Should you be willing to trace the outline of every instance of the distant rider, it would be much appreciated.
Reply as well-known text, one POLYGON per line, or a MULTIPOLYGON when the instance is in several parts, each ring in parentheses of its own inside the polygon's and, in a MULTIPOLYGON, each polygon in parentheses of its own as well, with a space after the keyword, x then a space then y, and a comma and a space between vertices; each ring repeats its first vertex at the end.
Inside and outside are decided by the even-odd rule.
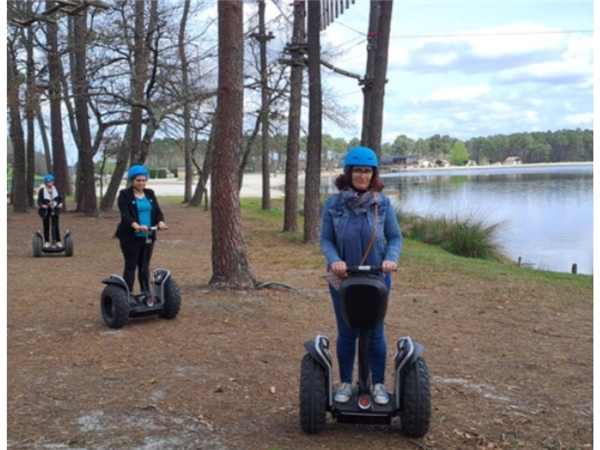
POLYGON ((59 214, 60 210, 63 206, 63 200, 60 193, 54 184, 56 178, 51 174, 46 174, 43 179, 44 184, 39 190, 37 203, 39 207, 38 213, 43 220, 44 236, 44 248, 49 248, 52 241, 61 249, 63 245, 61 241, 59 227, 59 214), (52 234, 53 240, 50 240, 50 225, 52 228, 52 234))

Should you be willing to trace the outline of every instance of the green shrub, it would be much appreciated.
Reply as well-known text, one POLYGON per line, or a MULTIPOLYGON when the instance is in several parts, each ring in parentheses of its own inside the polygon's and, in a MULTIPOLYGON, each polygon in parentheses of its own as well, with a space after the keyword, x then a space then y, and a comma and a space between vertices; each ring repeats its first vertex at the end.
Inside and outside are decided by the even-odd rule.
POLYGON ((403 235, 407 238, 415 240, 431 245, 435 245, 457 256, 489 260, 508 263, 512 260, 504 254, 501 247, 497 242, 496 236, 503 223, 486 224, 484 220, 472 216, 464 218, 456 216, 452 218, 440 217, 423 217, 403 213, 400 208, 396 206, 396 211, 403 235))
POLYGON ((484 259, 501 262, 505 262, 510 259, 502 253, 495 241, 495 235, 501 224, 486 225, 481 221, 473 221, 460 222, 457 218, 455 221, 449 224, 446 233, 446 237, 440 246, 447 251, 458 256, 473 258, 484 259))

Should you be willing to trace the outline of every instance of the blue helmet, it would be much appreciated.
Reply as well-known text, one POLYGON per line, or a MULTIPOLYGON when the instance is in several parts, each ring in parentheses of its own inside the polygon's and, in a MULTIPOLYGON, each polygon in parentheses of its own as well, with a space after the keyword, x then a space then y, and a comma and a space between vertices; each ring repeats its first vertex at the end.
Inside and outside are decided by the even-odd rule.
POLYGON ((44 183, 50 180, 54 182, 55 181, 55 177, 51 174, 49 173, 45 175, 43 179, 44 183))
POLYGON ((360 146, 351 149, 347 154, 344 161, 344 168, 346 169, 350 166, 363 166, 377 168, 378 166, 378 160, 376 155, 374 151, 368 147, 364 147, 360 146))
POLYGON ((135 165, 131 167, 130 168, 128 172, 128 178, 131 180, 141 175, 147 178, 148 178, 148 170, 142 165, 135 165))

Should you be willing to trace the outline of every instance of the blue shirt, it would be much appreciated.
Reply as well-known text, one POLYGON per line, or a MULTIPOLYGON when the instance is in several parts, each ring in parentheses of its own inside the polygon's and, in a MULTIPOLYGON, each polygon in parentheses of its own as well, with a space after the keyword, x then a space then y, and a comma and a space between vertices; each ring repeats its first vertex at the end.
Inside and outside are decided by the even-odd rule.
MULTIPOLYGON (((136 202, 138 213, 139 221, 139 225, 143 226, 147 226, 149 229, 152 225, 151 223, 151 219, 152 205, 145 195, 142 199, 136 197, 136 202)), ((139 232, 135 235, 141 237, 146 237, 147 233, 143 232, 139 232)))

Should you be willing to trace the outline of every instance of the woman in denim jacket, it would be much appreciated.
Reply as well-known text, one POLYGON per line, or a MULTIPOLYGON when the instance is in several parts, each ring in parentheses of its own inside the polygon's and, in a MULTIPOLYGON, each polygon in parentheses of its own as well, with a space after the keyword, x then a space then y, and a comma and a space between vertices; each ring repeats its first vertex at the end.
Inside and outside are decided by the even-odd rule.
MULTIPOLYGON (((344 171, 334 182, 340 192, 327 199, 323 209, 320 240, 320 245, 327 262, 327 267, 340 279, 345 277, 347 266, 355 266, 360 264, 372 238, 376 220, 375 211, 377 207, 377 232, 375 241, 364 262, 365 265, 381 266, 384 273, 383 277, 389 292, 391 285, 391 272, 396 270, 402 246, 402 236, 395 211, 389 199, 382 191, 384 187, 378 175, 378 163, 376 154, 370 149, 365 147, 357 147, 350 150, 345 158, 344 171)), ((354 364, 358 331, 347 326, 341 314, 339 293, 333 286, 329 285, 330 292, 336 317, 338 333, 336 347, 341 383, 334 396, 335 402, 346 403, 351 399, 354 364)), ((387 349, 383 322, 378 328, 372 331, 370 345, 370 361, 373 388, 371 397, 376 404, 389 404, 389 394, 384 385, 387 349)))

